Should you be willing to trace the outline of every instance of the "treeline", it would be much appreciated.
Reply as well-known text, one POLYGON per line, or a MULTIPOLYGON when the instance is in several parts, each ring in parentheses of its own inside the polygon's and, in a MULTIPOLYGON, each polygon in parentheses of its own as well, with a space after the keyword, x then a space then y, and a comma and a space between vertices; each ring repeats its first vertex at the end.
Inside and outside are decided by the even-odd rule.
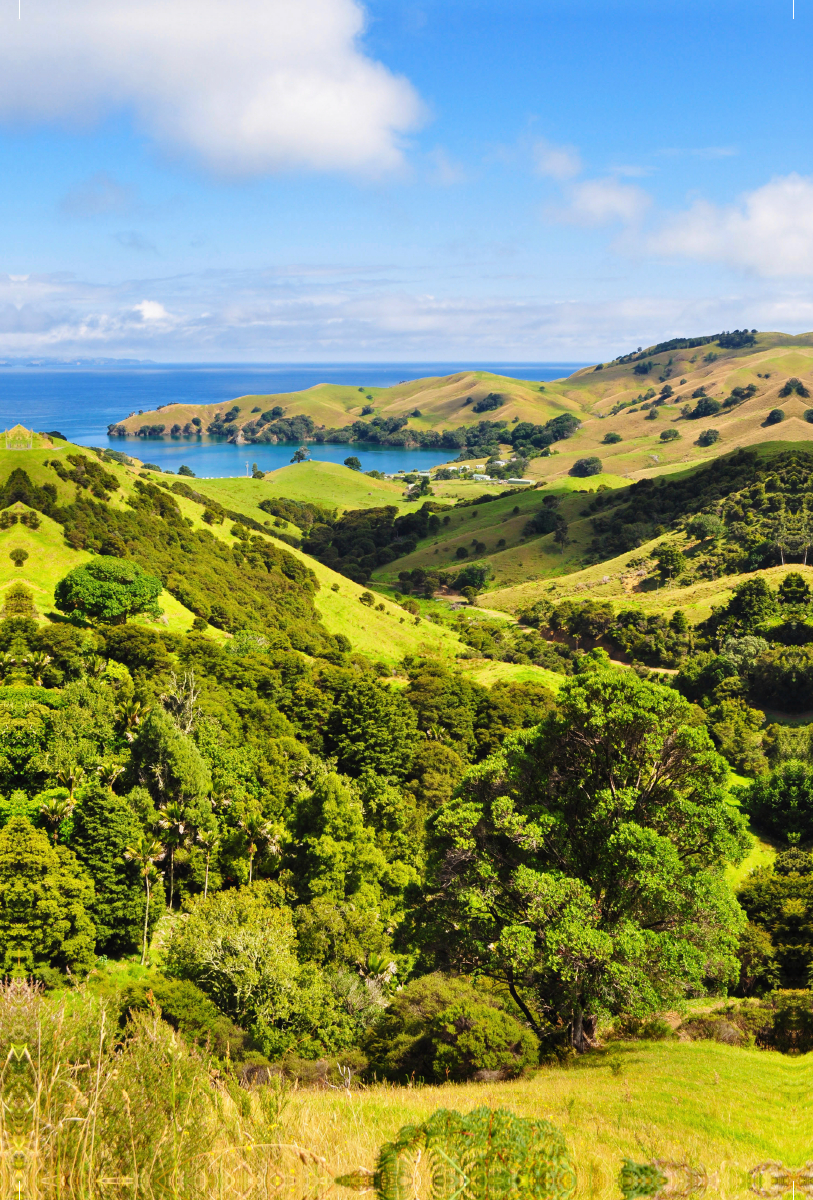
MULTIPOLYGON (((212 436, 234 439, 240 434, 245 441, 252 444, 275 443, 363 443, 410 448, 430 448, 462 451, 467 449, 485 454, 497 449, 499 444, 508 444, 525 457, 532 457, 556 442, 571 437, 582 422, 571 414, 562 414, 542 424, 516 421, 512 427, 506 420, 494 421, 482 420, 473 425, 443 430, 422 430, 408 427, 408 417, 373 417, 369 422, 360 419, 341 427, 321 426, 303 413, 284 418, 282 408, 276 407, 240 425, 237 420, 239 409, 216 415, 205 431, 212 436)), ((136 436, 152 437, 163 436, 166 425, 146 424, 135 431, 136 436)), ((200 420, 185 427, 173 426, 169 434, 174 437, 198 435, 200 420)), ((128 431, 122 423, 108 426, 110 436, 128 436, 128 431)), ((500 405, 490 404, 481 410, 475 405, 471 411, 486 411, 500 405)))
POLYGON ((696 570, 704 576, 750 571, 805 559, 810 543, 811 482, 813 478, 813 454, 790 450, 769 458, 744 450, 715 460, 714 464, 679 479, 641 480, 622 491, 600 493, 588 506, 585 512, 594 514, 592 524, 595 535, 590 548, 594 562, 626 552, 669 530, 689 530, 696 516, 716 519, 716 533, 710 538, 703 537, 692 558, 696 570))

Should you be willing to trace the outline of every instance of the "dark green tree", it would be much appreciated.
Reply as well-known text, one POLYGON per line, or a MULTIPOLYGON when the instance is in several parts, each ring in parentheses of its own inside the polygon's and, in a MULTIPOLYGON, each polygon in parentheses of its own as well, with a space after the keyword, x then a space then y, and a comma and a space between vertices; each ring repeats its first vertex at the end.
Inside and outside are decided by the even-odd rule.
POLYGON ((12 817, 0 833, 0 950, 3 974, 26 973, 45 967, 70 968, 74 973, 88 970, 95 958, 95 929, 88 910, 93 907, 93 883, 71 852, 64 847, 52 847, 45 832, 34 828, 25 817, 12 817))
POLYGON ((469 771, 455 797, 430 819, 428 884, 414 920, 420 938, 439 965, 465 972, 476 971, 504 982, 536 1032, 546 1033, 563 1021, 577 1050, 583 1050, 597 1013, 652 1012, 714 979, 723 983, 737 977, 736 944, 743 918, 723 875, 724 863, 741 859, 749 843, 742 816, 727 803, 727 765, 714 749, 700 713, 670 689, 647 683, 630 673, 599 669, 566 681, 557 708, 537 729, 507 739, 503 752, 469 771))
POLYGON ((361 471, 362 467, 361 463, 357 456, 350 456, 344 460, 344 465, 354 471, 361 471))
POLYGON ((109 624, 123 624, 129 617, 143 612, 158 616, 161 612, 156 600, 164 588, 161 580, 149 574, 134 562, 100 554, 82 566, 75 568, 58 583, 55 590, 55 605, 60 611, 109 624))
MULTIPOLYGON (((100 785, 94 784, 84 789, 73 815, 73 829, 70 841, 71 848, 94 882, 95 892, 92 913, 96 927, 99 952, 113 955, 133 952, 141 943, 145 903, 144 890, 137 865, 126 858, 127 848, 139 838, 142 831, 137 817, 126 799, 116 795, 100 785)), ((153 926, 160 915, 160 905, 155 905, 152 920, 153 926)))
POLYGON ((339 771, 356 776, 366 771, 402 779, 408 772, 415 749, 416 720, 411 706, 402 695, 375 680, 359 679, 343 683, 327 722, 326 747, 328 753, 337 755, 339 771))

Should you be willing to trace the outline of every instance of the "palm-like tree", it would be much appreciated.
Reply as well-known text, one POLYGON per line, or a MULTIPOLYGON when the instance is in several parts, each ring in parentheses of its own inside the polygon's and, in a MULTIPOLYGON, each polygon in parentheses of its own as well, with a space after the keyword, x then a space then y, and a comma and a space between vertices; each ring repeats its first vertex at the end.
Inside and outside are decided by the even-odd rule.
POLYGON ((103 657, 94 653, 86 658, 85 663, 85 669, 87 674, 93 678, 98 678, 106 671, 107 663, 103 657))
POLYGON ((246 841, 249 860, 249 884, 253 879, 253 864, 256 853, 264 846, 271 847, 276 844, 276 832, 273 826, 266 822, 258 812, 249 812, 239 819, 239 827, 246 841))
POLYGON ((110 788, 124 769, 122 765, 113 761, 107 761, 98 765, 97 772, 100 782, 104 785, 110 788))
POLYGON ((46 666, 52 661, 50 656, 42 652, 38 652, 28 655, 26 661, 29 673, 37 685, 42 685, 42 674, 46 666))
POLYGON ((137 863, 139 867, 139 872, 145 883, 146 899, 142 946, 141 965, 145 965, 146 959, 150 903, 152 887, 160 878, 160 874, 155 865, 156 861, 163 857, 165 850, 164 846, 149 833, 142 832, 137 840, 125 849, 125 857, 129 860, 137 863))
POLYGON ((75 806, 75 800, 70 796, 50 795, 40 806, 40 814, 52 833, 54 845, 57 845, 59 827, 64 820, 71 815, 75 806))
POLYGON ((127 741, 131 743, 134 739, 137 728, 149 714, 151 710, 151 706, 145 706, 141 701, 133 699, 122 704, 119 709, 119 716, 124 728, 124 735, 127 741))
POLYGON ((57 778, 61 786, 69 788, 69 798, 73 801, 75 788, 80 784, 85 777, 85 770, 80 764, 74 764, 61 768, 57 773, 57 778))
POLYGON ((219 840, 216 832, 212 830, 204 830, 199 831, 197 835, 197 841, 202 848, 205 855, 205 874, 204 899, 207 899, 208 891, 209 873, 211 856, 215 852, 219 845, 219 840))
POLYGON ((183 806, 175 801, 171 801, 164 807, 158 822, 159 826, 163 831, 164 842, 169 853, 170 869, 170 884, 169 909, 172 910, 174 894, 174 864, 176 851, 188 843, 190 833, 189 826, 183 806))

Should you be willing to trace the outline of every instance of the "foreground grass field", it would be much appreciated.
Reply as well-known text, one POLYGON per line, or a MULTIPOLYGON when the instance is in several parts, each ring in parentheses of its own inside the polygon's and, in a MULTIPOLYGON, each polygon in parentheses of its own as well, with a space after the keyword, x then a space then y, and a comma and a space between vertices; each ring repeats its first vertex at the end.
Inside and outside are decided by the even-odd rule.
MULTIPOLYGON (((578 1168, 577 1195, 620 1198, 616 1180, 625 1157, 639 1163, 662 1159, 706 1169, 710 1194, 727 1198, 749 1193, 749 1171, 768 1159, 799 1167, 810 1157, 811 1124, 806 1100, 813 1084, 813 1056, 793 1058, 754 1049, 737 1049, 710 1042, 615 1043, 568 1066, 545 1067, 526 1080, 494 1084, 399 1087, 379 1085, 360 1091, 301 1092, 293 1096, 282 1119, 286 1139, 326 1161, 318 1172, 326 1182, 328 1175, 374 1165, 378 1147, 407 1123, 420 1123, 440 1106, 466 1112, 480 1105, 506 1108, 519 1115, 548 1119, 563 1132, 578 1168)), ((331 1194, 350 1196, 350 1192, 340 1188, 331 1194)))

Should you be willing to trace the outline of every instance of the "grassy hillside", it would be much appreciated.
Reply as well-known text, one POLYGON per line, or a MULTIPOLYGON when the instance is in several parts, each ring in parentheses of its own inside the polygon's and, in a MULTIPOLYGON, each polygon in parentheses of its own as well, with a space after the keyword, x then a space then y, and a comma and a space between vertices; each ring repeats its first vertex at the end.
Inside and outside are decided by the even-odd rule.
MULTIPOLYGON (((314 604, 327 632, 347 636, 354 650, 394 666, 408 654, 430 654, 453 659, 463 648, 454 632, 422 619, 418 621, 391 601, 377 595, 375 609, 359 603, 365 589, 269 535, 262 534, 268 544, 292 556, 312 570, 320 582, 314 604)), ((291 495, 299 483, 298 498, 307 496, 331 503, 331 481, 335 476, 337 489, 341 486, 342 507, 388 503, 400 496, 400 487, 367 478, 333 464, 302 464, 292 470, 288 482, 280 483, 239 479, 200 481, 200 491, 228 507, 259 520, 266 515, 256 505, 265 495, 291 495)), ((0 596, 14 582, 21 581, 32 589, 38 611, 43 615, 53 610, 54 586, 68 571, 92 557, 87 551, 71 549, 66 543, 61 525, 42 514, 36 531, 19 522, 0 532, 0 596), (8 556, 16 547, 29 554, 21 569, 16 567, 8 556)), ((58 503, 68 505, 75 499, 77 488, 71 481, 63 481, 49 464, 55 459, 72 469, 68 456, 77 454, 95 462, 95 456, 82 448, 58 442, 46 448, 22 452, 0 450, 0 486, 14 469, 23 469, 34 484, 56 486, 58 503)), ((204 507, 179 495, 172 496, 192 529, 239 550, 240 540, 231 533, 231 520, 210 527, 203 519, 204 507)), ((107 504, 116 511, 128 512, 128 503, 136 494, 139 469, 105 461, 104 469, 116 477, 120 488, 109 491, 107 504)), ((188 632, 195 614, 165 589, 160 602, 165 614, 160 623, 172 632, 188 632)), ((227 640, 228 634, 209 625, 209 635, 220 641, 227 640)), ((18 502, 8 511, 18 514, 28 509, 18 502)), ((167 478, 148 473, 147 477, 169 483, 167 478)), ((403 505, 404 512, 417 506, 403 505)))
MULTIPOLYGON (((506 421, 509 429, 517 421, 543 422, 567 411, 584 422, 574 437, 556 444, 549 457, 533 460, 527 474, 544 481, 565 479, 576 458, 596 454, 614 480, 667 470, 682 463, 704 461, 736 448, 774 440, 807 442, 813 439, 813 428, 803 417, 809 402, 796 392, 785 398, 778 396, 788 378, 797 378, 811 392, 813 383, 813 335, 790 336, 778 333, 760 333, 752 345, 728 350, 716 342, 694 348, 636 355, 579 371, 566 379, 540 384, 475 371, 415 381, 381 389, 322 384, 303 392, 241 398, 231 406, 238 409, 236 424, 244 425, 258 413, 278 404, 288 418, 301 413, 328 427, 340 427, 361 418, 363 407, 372 409, 366 417, 408 418, 408 427, 418 430, 452 429, 484 419, 506 421), (735 389, 756 388, 755 394, 709 418, 685 419, 680 409, 697 401, 693 394, 703 387, 707 398, 722 404, 735 389), (474 405, 492 392, 504 401, 498 409, 474 415, 474 405), (720 434, 714 447, 698 445, 699 434, 710 427, 720 434), (779 406, 786 418, 778 425, 765 425, 767 414, 779 406), (650 420, 651 406, 665 386, 672 390, 650 420), (663 443, 661 432, 674 429, 679 438, 663 443), (620 435, 621 441, 605 446, 604 437, 609 433, 620 435)), ((121 423, 131 433, 148 424, 183 425, 195 416, 206 425, 228 406, 173 406, 128 418, 121 423)))
POLYGON ((509 420, 545 420, 566 411, 576 411, 579 403, 562 394, 557 385, 515 379, 481 371, 466 371, 444 377, 431 377, 386 388, 364 388, 324 383, 300 392, 239 397, 230 405, 168 405, 151 412, 128 417, 120 422, 130 433, 147 424, 164 423, 169 429, 176 422, 183 425, 197 416, 206 425, 219 413, 231 407, 239 409, 238 424, 244 424, 257 411, 263 411, 278 405, 284 409, 286 418, 301 413, 328 427, 342 426, 361 418, 363 408, 373 406, 368 416, 410 417, 410 426, 420 430, 469 424, 479 418, 471 412, 473 405, 490 393, 497 392, 506 401, 496 414, 509 420), (410 415, 420 409, 420 417, 410 415))
POLYGON ((374 1165, 379 1144, 394 1137, 401 1125, 421 1122, 440 1106, 467 1112, 480 1104, 550 1121, 563 1132, 578 1169, 577 1196, 618 1197, 617 1177, 625 1158, 641 1163, 657 1159, 690 1165, 707 1173, 713 1194, 728 1197, 751 1195, 749 1172, 767 1159, 796 1165, 808 1156, 808 1121, 787 1115, 804 1112, 804 1096, 810 1087, 811 1057, 794 1059, 770 1052, 732 1048, 711 1042, 615 1043, 603 1052, 562 1067, 550 1067, 516 1083, 453 1085, 409 1089, 375 1086, 350 1096, 330 1090, 296 1095, 285 1116, 286 1139, 325 1159, 332 1174, 374 1165))

